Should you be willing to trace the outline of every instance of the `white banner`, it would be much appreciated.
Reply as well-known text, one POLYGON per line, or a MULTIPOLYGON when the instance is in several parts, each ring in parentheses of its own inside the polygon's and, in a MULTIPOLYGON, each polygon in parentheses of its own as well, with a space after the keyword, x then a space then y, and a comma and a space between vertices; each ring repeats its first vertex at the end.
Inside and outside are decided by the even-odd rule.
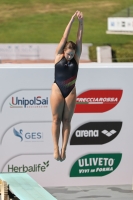
MULTIPOLYGON (((77 186, 100 185, 132 184, 133 168, 133 159, 132 155, 133 147, 132 143, 133 139, 133 125, 132 121, 133 117, 133 63, 107 63, 102 64, 94 63, 89 64, 80 64, 76 85, 77 91, 77 99, 75 111, 72 120, 71 130, 66 153, 66 160, 62 162, 54 160, 53 155, 53 145, 51 129, 52 123, 52 118, 50 104, 51 87, 54 81, 54 64, 14 65, 1 65, 0 70, 0 120, 1 124, 0 129, 0 172, 25 172, 32 176, 36 181, 44 187, 57 186, 77 186)), ((61 150, 61 136, 59 142, 61 150)))
POLYGON ((127 31, 131 32, 129 31, 133 32, 133 17, 112 17, 108 18, 108 31, 121 31, 125 32, 123 31, 129 32, 127 31))

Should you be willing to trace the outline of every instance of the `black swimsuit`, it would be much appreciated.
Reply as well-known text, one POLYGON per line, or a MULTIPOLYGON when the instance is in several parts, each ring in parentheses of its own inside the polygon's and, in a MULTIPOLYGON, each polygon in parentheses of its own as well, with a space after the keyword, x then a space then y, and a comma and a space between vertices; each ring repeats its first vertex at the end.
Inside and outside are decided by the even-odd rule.
POLYGON ((77 77, 78 69, 78 65, 75 59, 73 57, 72 60, 69 61, 68 62, 64 56, 59 62, 55 64, 55 81, 54 81, 58 86, 64 98, 66 98, 75 86, 76 79, 77 77))

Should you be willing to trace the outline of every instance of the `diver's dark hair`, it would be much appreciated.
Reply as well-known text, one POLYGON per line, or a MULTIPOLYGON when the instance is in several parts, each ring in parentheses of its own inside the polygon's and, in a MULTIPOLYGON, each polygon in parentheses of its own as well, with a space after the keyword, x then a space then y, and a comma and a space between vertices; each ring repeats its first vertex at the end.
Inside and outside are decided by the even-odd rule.
POLYGON ((74 42, 70 41, 66 42, 66 43, 64 47, 64 50, 71 49, 72 50, 76 50, 76 44, 74 42))

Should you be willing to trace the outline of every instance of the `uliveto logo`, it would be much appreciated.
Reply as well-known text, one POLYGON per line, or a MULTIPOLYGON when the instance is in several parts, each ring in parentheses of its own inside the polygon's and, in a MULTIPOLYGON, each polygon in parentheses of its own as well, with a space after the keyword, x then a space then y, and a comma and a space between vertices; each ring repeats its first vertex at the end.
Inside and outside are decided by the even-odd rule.
POLYGON ((10 104, 10 108, 44 108, 48 106, 48 98, 47 96, 44 100, 41 96, 36 96, 38 97, 33 97, 33 99, 25 99, 24 97, 21 99, 20 99, 17 97, 12 97, 11 103, 10 104))
POLYGON ((91 145, 98 144, 98 145, 107 143, 111 141, 115 138, 116 138, 120 131, 122 127, 122 122, 116 121, 118 122, 89 122, 84 124, 76 129, 72 135, 71 139, 70 140, 70 145, 91 145))
POLYGON ((120 153, 111 153, 107 154, 89 154, 82 157, 77 160, 73 165, 70 171, 70 177, 79 177, 100 176, 104 176, 111 173, 117 168, 120 163, 122 156, 122 154, 120 153))
POLYGON ((8 165, 8 172, 13 172, 11 173, 16 172, 14 173, 21 172, 45 172, 46 169, 49 165, 49 161, 45 162, 42 163, 44 164, 35 164, 31 166, 26 166, 24 165, 20 166, 8 165))
POLYGON ((98 113, 105 112, 115 107, 119 102, 121 98, 123 90, 89 90, 79 95, 76 100, 76 104, 75 113, 98 113))
POLYGON ((39 132, 33 131, 35 132, 25 132, 24 134, 22 129, 19 130, 19 131, 14 128, 13 127, 13 132, 16 137, 20 138, 21 143, 22 141, 27 142, 43 142, 43 133, 38 131, 39 132))

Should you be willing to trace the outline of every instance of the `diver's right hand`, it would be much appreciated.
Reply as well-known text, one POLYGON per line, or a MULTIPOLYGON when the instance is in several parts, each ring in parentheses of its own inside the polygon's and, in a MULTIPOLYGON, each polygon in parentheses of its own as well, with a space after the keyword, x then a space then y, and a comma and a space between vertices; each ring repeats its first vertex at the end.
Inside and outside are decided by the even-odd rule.
POLYGON ((71 20, 74 21, 77 15, 77 13, 80 11, 77 10, 74 14, 73 16, 72 14, 71 20))

